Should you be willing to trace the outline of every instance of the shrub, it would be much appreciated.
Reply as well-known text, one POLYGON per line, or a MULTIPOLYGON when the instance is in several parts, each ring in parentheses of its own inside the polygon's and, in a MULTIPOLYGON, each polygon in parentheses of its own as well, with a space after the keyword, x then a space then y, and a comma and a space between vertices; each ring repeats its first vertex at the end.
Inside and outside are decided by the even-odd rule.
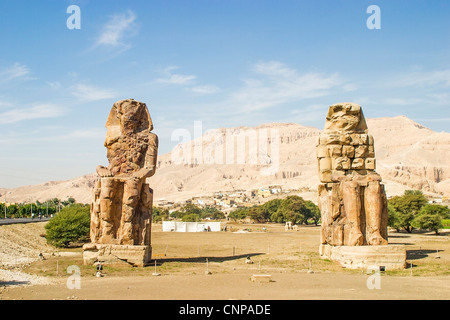
POLYGON ((71 243, 88 239, 90 228, 90 213, 89 206, 81 205, 74 205, 72 206, 63 208, 60 212, 45 225, 47 242, 57 247, 68 247, 71 243))
POLYGON ((412 225, 415 227, 420 229, 433 231, 437 234, 439 233, 439 229, 443 228, 443 225, 440 216, 437 214, 433 214, 425 213, 418 216, 412 221, 412 225))

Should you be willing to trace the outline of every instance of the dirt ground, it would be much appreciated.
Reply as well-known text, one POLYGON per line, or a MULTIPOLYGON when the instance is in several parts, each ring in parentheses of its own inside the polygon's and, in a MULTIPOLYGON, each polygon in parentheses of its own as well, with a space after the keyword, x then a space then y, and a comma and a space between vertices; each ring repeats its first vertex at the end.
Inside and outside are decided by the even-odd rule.
POLYGON ((0 299, 7 300, 94 300, 271 300, 382 299, 386 300, 395 299, 422 300, 431 299, 450 300, 450 231, 445 229, 439 236, 432 233, 404 233, 390 232, 388 241, 392 244, 405 244, 407 251, 407 268, 403 270, 382 272, 376 289, 367 284, 374 275, 363 270, 350 270, 342 268, 334 262, 320 259, 318 252, 320 226, 301 226, 298 231, 291 230, 285 231, 284 226, 272 224, 264 225, 252 225, 228 224, 228 232, 180 233, 163 233, 160 224, 153 225, 152 235, 153 259, 150 266, 139 268, 126 265, 104 266, 103 277, 95 277, 96 267, 83 265, 81 248, 59 250, 47 245, 43 237, 45 222, 26 225, 0 226, 0 299), (271 282, 253 282, 249 279, 255 274, 270 275, 271 282), (67 272, 69 266, 77 266, 80 271, 79 282, 73 281, 75 275, 67 272), (244 263, 248 255, 254 264, 244 263), (40 252, 45 259, 38 258, 40 252), (76 283, 80 286, 73 288, 76 283))

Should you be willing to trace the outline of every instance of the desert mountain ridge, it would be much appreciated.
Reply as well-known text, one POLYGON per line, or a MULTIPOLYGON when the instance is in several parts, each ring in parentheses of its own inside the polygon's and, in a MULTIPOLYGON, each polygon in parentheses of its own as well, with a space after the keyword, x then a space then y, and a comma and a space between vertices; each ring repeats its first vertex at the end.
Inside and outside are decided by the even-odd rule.
MULTIPOLYGON (((270 123, 252 127, 220 128, 206 132, 199 138, 177 146, 170 152, 159 156, 157 173, 148 180, 154 191, 154 200, 183 201, 195 196, 209 196, 219 191, 252 190, 277 185, 284 189, 297 190, 306 194, 314 201, 318 183, 316 151, 317 140, 322 130, 293 123, 270 123)), ((388 197, 401 194, 407 189, 417 189, 434 196, 450 196, 450 132, 436 132, 404 116, 366 119, 370 134, 374 136, 377 171, 382 176, 388 197)), ((8 200, 12 202, 44 201, 53 198, 66 199, 71 196, 81 203, 90 203, 91 194, 97 175, 93 173, 65 181, 56 181, 30 186, 8 189, 11 193, 8 200)), ((4 193, 6 189, 0 189, 0 194, 4 193)))

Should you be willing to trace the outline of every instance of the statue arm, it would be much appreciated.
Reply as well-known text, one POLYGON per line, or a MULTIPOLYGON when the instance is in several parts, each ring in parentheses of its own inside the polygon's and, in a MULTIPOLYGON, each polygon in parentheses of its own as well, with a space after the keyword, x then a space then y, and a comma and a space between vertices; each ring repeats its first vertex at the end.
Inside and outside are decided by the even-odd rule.
POLYGON ((112 177, 112 173, 110 169, 106 167, 99 165, 96 169, 97 174, 101 177, 112 177))
POLYGON ((149 144, 146 155, 144 167, 139 170, 133 174, 133 177, 140 179, 144 179, 152 176, 155 174, 156 170, 157 159, 158 147, 159 142, 158 141, 158 136, 152 133, 150 133, 149 138, 149 144))

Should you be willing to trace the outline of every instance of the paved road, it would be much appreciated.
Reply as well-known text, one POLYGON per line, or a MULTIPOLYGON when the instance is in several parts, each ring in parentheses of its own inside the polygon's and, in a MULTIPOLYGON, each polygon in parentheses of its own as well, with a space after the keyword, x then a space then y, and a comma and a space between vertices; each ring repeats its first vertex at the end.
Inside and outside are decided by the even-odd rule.
POLYGON ((41 222, 50 220, 50 218, 41 218, 43 219, 35 218, 34 219, 28 218, 20 218, 14 219, 6 218, 8 219, 1 218, 0 221, 0 225, 16 224, 21 223, 30 223, 41 222))

